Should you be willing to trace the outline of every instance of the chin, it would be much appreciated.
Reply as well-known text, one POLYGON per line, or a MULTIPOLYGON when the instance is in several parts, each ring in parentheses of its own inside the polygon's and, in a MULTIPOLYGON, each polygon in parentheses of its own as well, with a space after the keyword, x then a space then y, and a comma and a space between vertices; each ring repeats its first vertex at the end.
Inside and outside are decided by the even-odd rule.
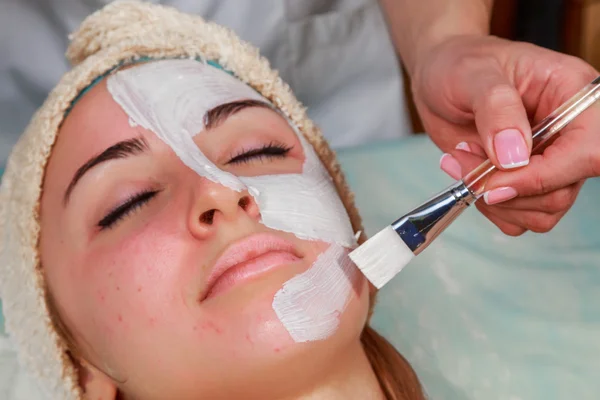
MULTIPOLYGON (((201 314, 198 319, 212 322, 219 327, 220 332, 231 332, 230 340, 245 341, 253 345, 261 343, 266 347, 271 347, 273 352, 280 353, 286 348, 307 346, 313 343, 326 342, 330 339, 318 340, 296 343, 276 314, 273 307, 273 301, 276 294, 286 282, 309 269, 312 264, 313 260, 302 260, 306 262, 297 263, 277 269, 248 282, 229 288, 227 291, 206 299, 200 303, 201 314)), ((353 339, 358 338, 366 322, 369 306, 369 287, 366 278, 358 272, 354 277, 352 289, 343 312, 339 317, 339 325, 332 335, 333 339, 344 334, 353 335, 353 339)))
POLYGON ((188 326, 182 327, 183 335, 170 345, 169 353, 173 353, 173 346, 189 363, 184 370, 195 371, 185 387, 203 388, 206 398, 281 398, 290 390, 303 390, 312 382, 321 379, 351 355, 360 347, 360 337, 366 323, 369 307, 369 292, 367 280, 359 273, 344 311, 340 314, 338 327, 330 336, 321 340, 295 342, 276 314, 272 306, 274 295, 288 279, 303 271, 304 266, 297 266, 297 270, 293 268, 275 271, 256 280, 235 287, 227 292, 200 303, 192 319, 193 330, 188 326), (265 396, 265 388, 272 392, 265 396))
MULTIPOLYGON (((352 293, 344 311, 340 316, 340 323, 336 331, 330 336, 324 339, 298 343, 294 341, 278 318, 271 306, 273 295, 279 287, 275 287, 269 294, 263 292, 242 307, 238 301, 235 313, 221 313, 216 326, 219 331, 213 338, 221 342, 214 346, 215 360, 219 359, 217 368, 223 368, 222 372, 228 376, 230 382, 235 382, 235 389, 239 393, 230 393, 231 398, 252 398, 252 389, 269 387, 276 391, 283 382, 287 385, 281 389, 290 390, 289 386, 297 383, 300 391, 303 384, 323 377, 360 345, 360 337, 366 323, 369 307, 368 285, 366 279, 361 275, 355 287, 359 289, 352 293)), ((228 299, 233 303, 233 290, 228 299)), ((208 326, 208 330, 216 328, 208 326)), ((272 397, 277 398, 277 392, 272 397)))

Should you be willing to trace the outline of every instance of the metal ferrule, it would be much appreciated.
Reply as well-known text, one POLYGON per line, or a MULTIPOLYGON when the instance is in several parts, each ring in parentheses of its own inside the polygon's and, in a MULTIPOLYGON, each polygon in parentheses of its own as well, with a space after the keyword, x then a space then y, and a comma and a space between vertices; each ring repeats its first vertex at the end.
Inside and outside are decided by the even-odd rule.
POLYGON ((391 226, 414 253, 416 255, 426 248, 432 241, 470 205, 477 200, 477 197, 460 181, 432 198, 396 221, 391 226))

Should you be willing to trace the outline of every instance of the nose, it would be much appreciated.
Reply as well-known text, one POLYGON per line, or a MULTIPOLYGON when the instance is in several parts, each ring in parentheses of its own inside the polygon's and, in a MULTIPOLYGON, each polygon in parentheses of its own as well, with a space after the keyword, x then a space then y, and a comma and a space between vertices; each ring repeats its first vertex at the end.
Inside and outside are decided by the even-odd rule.
POLYGON ((221 225, 226 224, 236 225, 249 220, 259 221, 260 217, 260 211, 254 199, 246 190, 238 192, 216 183, 205 180, 195 193, 193 201, 194 201, 189 222, 190 231, 195 236, 201 239, 205 239, 211 236, 221 225))

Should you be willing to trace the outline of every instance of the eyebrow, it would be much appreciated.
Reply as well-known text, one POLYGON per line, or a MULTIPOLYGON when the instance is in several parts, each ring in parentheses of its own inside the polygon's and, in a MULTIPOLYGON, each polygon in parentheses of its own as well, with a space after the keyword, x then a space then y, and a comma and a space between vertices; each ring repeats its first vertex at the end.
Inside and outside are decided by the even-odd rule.
POLYGON ((111 146, 98 155, 93 157, 84 164, 77 170, 65 192, 63 199, 63 204, 66 205, 75 186, 87 172, 98 165, 111 160, 121 159, 140 154, 148 150, 149 148, 147 141, 142 137, 138 137, 119 142, 111 146))
POLYGON ((257 100, 241 100, 223 104, 215 107, 206 112, 203 122, 207 131, 215 128, 222 124, 226 119, 246 108, 257 107, 268 109, 274 111, 274 108, 269 104, 265 102, 257 100))
MULTIPOLYGON (((92 158, 79 168, 75 174, 65 192, 63 199, 63 204, 66 205, 75 186, 88 171, 100 164, 111 160, 120 159, 140 154, 150 149, 147 142, 143 137, 139 137, 120 142, 108 148, 100 154, 92 158)), ((246 108, 257 107, 274 110, 272 106, 265 102, 250 99, 226 103, 215 107, 206 112, 203 122, 207 131, 215 128, 224 123, 226 119, 246 108)))

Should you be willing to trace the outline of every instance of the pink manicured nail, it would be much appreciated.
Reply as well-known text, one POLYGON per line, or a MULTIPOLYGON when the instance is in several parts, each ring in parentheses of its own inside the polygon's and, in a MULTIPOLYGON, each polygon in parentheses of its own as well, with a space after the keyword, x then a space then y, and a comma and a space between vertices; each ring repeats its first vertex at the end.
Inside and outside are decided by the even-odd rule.
POLYGON ((442 170, 453 178, 457 180, 461 179, 462 175, 462 169, 460 165, 456 159, 449 154, 443 154, 440 160, 440 167, 442 170))
POLYGON ((461 142, 457 144, 456 149, 458 150, 462 150, 468 152, 472 152, 471 148, 467 142, 461 142))
POLYGON ((494 146, 498 160, 502 166, 507 169, 516 168, 529 164, 529 153, 527 145, 521 133, 515 129, 508 129, 498 133, 494 138, 494 146))
POLYGON ((507 201, 514 198, 518 195, 517 191, 511 187, 500 187, 502 188, 497 188, 484 193, 483 197, 486 204, 491 205, 507 201))

